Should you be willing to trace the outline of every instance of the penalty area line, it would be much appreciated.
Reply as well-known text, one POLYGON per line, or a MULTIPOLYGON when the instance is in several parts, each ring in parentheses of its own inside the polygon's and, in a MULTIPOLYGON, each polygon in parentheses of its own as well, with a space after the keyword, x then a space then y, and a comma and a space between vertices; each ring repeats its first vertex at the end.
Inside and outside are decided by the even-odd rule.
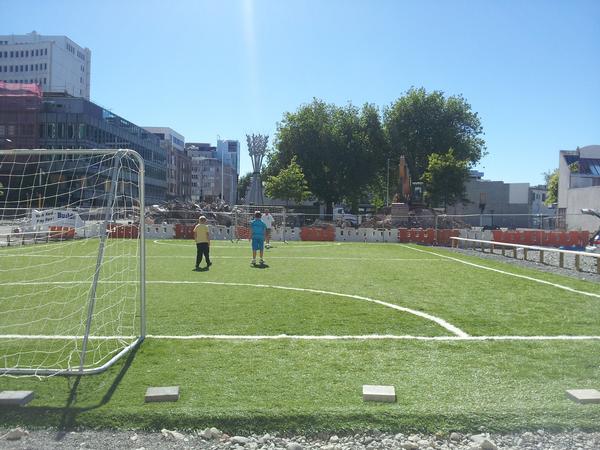
POLYGON ((400 245, 411 250, 428 254, 432 254, 437 256, 467 265, 478 268, 518 278, 524 279, 542 284, 548 285, 554 287, 571 292, 596 298, 600 298, 600 294, 590 293, 592 292, 581 291, 570 287, 525 275, 517 274, 486 266, 444 255, 431 251, 427 251, 411 247, 401 243, 400 245))

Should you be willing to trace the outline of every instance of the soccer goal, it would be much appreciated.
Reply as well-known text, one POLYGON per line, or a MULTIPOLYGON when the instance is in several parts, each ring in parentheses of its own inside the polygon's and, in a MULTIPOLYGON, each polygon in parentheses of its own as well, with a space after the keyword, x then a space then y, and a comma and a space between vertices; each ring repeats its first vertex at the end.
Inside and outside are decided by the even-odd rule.
POLYGON ((244 205, 237 205, 231 210, 232 222, 235 226, 234 236, 237 240, 250 238, 250 222, 254 219, 254 215, 257 210, 263 213, 268 210, 273 217, 273 232, 272 240, 280 240, 286 243, 286 234, 287 218, 285 206, 266 206, 244 205))
POLYGON ((0 150, 0 310, 0 374, 46 376, 59 374, 76 375, 95 373, 105 370, 142 341, 145 334, 144 187, 144 163, 139 154, 131 150, 68 150, 0 150))

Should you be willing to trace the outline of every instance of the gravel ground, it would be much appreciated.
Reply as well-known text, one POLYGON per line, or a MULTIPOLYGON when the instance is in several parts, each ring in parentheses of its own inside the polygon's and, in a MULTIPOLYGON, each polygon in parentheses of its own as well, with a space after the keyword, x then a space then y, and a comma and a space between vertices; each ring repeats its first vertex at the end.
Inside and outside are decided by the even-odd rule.
POLYGON ((511 256, 503 256, 500 249, 491 254, 488 248, 485 253, 477 250, 454 248, 447 249, 460 253, 485 259, 489 259, 519 266, 524 267, 532 268, 537 270, 600 283, 600 275, 597 271, 596 264, 596 259, 592 257, 580 257, 580 271, 575 270, 575 259, 574 255, 565 254, 564 264, 564 268, 559 268, 559 258, 558 253, 552 252, 544 252, 544 264, 539 263, 539 251, 527 250, 527 260, 524 260, 524 250, 521 248, 517 249, 517 258, 512 258, 512 251, 506 251, 506 254, 511 256))
POLYGON ((171 449, 290 450, 307 450, 312 449, 335 450, 366 449, 447 450, 484 450, 507 449, 550 450, 587 450, 600 449, 600 433, 571 432, 567 433, 551 433, 540 430, 515 434, 486 434, 466 435, 457 433, 429 435, 415 434, 408 435, 375 432, 343 436, 324 434, 310 437, 302 436, 281 437, 274 435, 229 436, 213 428, 190 433, 180 433, 168 430, 152 433, 127 431, 121 432, 99 431, 95 432, 89 431, 60 433, 48 431, 15 432, 22 435, 19 439, 9 441, 5 435, 10 430, 0 430, 0 448, 13 449, 135 449, 140 450, 171 449))
MULTIPOLYGON (((60 432, 49 430, 0 429, 0 449, 133 449, 142 450, 175 449, 284 450, 301 450, 322 449, 326 450, 393 449, 418 450, 491 450, 499 449, 554 450, 600 450, 600 432, 591 433, 578 431, 555 433, 540 430, 509 434, 481 434, 439 433, 434 435, 412 434, 408 435, 383 433, 377 431, 345 436, 322 434, 314 436, 279 436, 275 433, 262 435, 238 436, 229 436, 214 428, 192 432, 181 432, 166 430, 160 432, 118 431, 78 431, 60 432)), ((565 268, 558 267, 558 255, 547 251, 544 256, 545 264, 539 264, 539 252, 528 251, 528 260, 523 260, 523 249, 517 251, 517 259, 502 256, 499 251, 494 254, 462 249, 451 249, 455 252, 532 268, 542 271, 600 283, 600 274, 596 273, 595 261, 590 258, 583 258, 580 265, 581 271, 574 270, 574 258, 565 258, 565 268)))

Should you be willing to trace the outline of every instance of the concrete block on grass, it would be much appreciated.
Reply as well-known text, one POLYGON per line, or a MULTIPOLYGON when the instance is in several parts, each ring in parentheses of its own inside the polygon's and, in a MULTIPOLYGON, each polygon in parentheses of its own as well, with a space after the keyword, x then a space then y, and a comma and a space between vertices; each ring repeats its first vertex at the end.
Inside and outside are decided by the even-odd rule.
POLYGON ((595 389, 576 389, 572 390, 566 390, 567 397, 579 403, 585 404, 586 403, 600 403, 600 392, 595 389))
POLYGON ((22 406, 30 402, 34 397, 34 391, 2 391, 0 394, 0 406, 22 406))
POLYGON ((396 402, 395 386, 373 385, 363 385, 363 389, 362 392, 364 401, 387 402, 396 402))
POLYGON ((172 386, 168 387, 149 387, 146 392, 145 397, 145 402, 173 402, 179 400, 179 386, 172 386))

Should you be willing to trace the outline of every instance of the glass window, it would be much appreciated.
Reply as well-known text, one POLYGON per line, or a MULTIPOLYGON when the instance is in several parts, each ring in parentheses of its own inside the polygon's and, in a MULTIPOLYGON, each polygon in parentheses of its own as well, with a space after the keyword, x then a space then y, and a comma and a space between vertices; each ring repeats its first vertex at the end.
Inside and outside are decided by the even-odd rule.
POLYGON ((57 129, 58 127, 58 132, 57 134, 60 139, 64 138, 64 125, 63 123, 59 123, 57 129))
POLYGON ((85 124, 79 124, 79 131, 78 135, 79 139, 84 139, 85 137, 85 131, 86 127, 85 124))
POLYGON ((35 64, 35 69, 37 72, 38 68, 38 64, 35 64))
POLYGON ((45 127, 44 124, 39 124, 39 132, 38 134, 39 138, 43 138, 44 136, 45 127))
POLYGON ((25 53, 25 57, 29 57, 29 52, 28 49, 25 53))
POLYGON ((13 55, 13 51, 10 51, 10 56, 12 59, 13 55))
POLYGON ((35 52, 35 56, 38 56, 38 49, 36 49, 35 52))
POLYGON ((20 56, 23 57, 24 57, 24 51, 20 51, 20 56))
POLYGON ((74 137, 74 125, 72 124, 68 124, 67 127, 67 138, 69 139, 73 139, 74 137))
POLYGON ((56 129, 55 128, 55 124, 53 124, 49 123, 48 125, 47 123, 47 132, 46 134, 48 138, 54 138, 56 129))
POLYGON ((6 134, 6 126, 4 125, 0 125, 0 136, 5 136, 6 134))

